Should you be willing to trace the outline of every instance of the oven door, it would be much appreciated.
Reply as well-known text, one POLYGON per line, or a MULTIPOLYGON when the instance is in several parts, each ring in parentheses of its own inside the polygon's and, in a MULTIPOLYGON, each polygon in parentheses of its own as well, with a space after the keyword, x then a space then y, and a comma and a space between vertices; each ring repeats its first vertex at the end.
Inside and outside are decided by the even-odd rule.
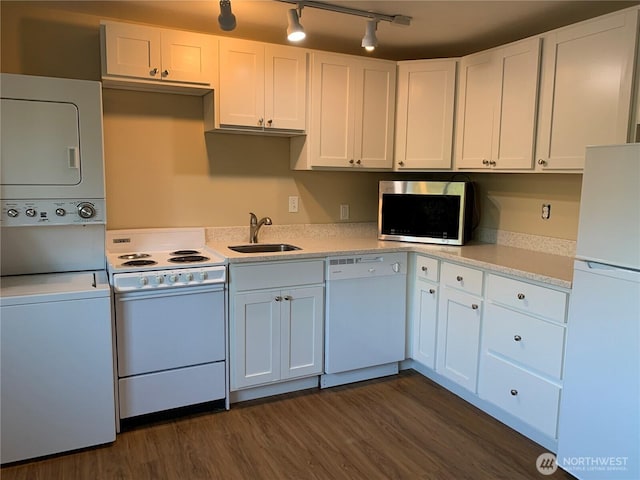
POLYGON ((225 360, 224 293, 224 286, 215 285, 190 288, 178 288, 159 291, 115 293, 115 306, 117 342, 118 374, 119 378, 225 360))

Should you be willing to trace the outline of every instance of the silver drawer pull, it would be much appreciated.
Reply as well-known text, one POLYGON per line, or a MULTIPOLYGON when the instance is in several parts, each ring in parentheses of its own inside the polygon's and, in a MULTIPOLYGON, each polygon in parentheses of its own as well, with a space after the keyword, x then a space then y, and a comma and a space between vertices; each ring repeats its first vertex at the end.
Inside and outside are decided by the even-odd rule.
POLYGON ((476 304, 472 304, 471 307, 474 310, 476 310, 480 307, 476 304))
POLYGON ((275 299, 276 302, 279 302, 283 300, 284 299, 280 296, 276 296, 275 299))
POLYGON ((429 289, 429 293, 431 294, 435 294, 435 289, 431 288, 433 289, 429 289))
POLYGON ((293 300, 293 298, 291 296, 287 295, 285 297, 284 295, 284 300, 289 301, 293 300))
POLYGON ((151 76, 155 76, 158 72, 158 68, 155 68, 151 69, 149 73, 150 73, 151 76))
POLYGON ((512 389, 511 388, 510 393, 512 396, 516 396, 518 395, 518 391, 516 389, 512 389))
POLYGON ((515 335, 514 337, 514 341, 519 342, 523 339, 522 338, 520 335, 515 335))
POLYGON ((525 294, 521 293, 518 293, 517 296, 518 299, 521 300, 525 299, 525 294))
POLYGON ((424 266, 422 266, 421 269, 423 272, 427 272, 428 271, 428 267, 424 266))
POLYGON ((162 75, 162 76, 167 77, 169 74, 169 72, 167 69, 163 70, 162 75))
POLYGON ((459 275, 456 278, 456 279, 458 282, 462 282, 463 281, 463 277, 459 275))

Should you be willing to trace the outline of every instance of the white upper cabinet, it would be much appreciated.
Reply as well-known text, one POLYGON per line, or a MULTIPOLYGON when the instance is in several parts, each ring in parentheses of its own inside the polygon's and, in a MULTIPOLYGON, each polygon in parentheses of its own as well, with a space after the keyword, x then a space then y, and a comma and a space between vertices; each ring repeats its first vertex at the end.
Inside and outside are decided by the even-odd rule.
POLYGON ((118 22, 102 21, 101 26, 102 56, 102 80, 108 86, 147 89, 151 89, 180 91, 180 87, 203 93, 212 88, 216 57, 216 43, 213 36, 182 31, 177 31, 118 22))
POLYGON ((540 38, 530 39, 462 58, 460 65, 460 84, 458 100, 456 146, 456 168, 461 169, 531 169, 533 165, 539 66, 540 62, 540 38))
POLYGON ((626 143, 630 137, 630 122, 634 61, 637 47, 638 10, 609 15, 551 32, 544 36, 544 43, 539 123, 537 143, 537 170, 582 169, 584 165, 585 146, 589 145, 626 143))
POLYGON ((426 60, 399 62, 397 72, 397 98, 395 148, 395 170, 450 169, 452 161, 453 127, 457 60, 453 59, 444 60, 426 60))
POLYGON ((396 66, 395 62, 367 59, 346 55, 314 53, 312 57, 311 100, 311 117, 307 149, 307 161, 303 168, 324 167, 337 167, 367 169, 388 169, 392 167, 395 98, 396 66))
POLYGON ((294 130, 302 132, 306 130, 306 51, 298 48, 265 44, 256 42, 224 38, 220 42, 220 82, 218 124, 221 127, 256 129, 262 131, 294 130))

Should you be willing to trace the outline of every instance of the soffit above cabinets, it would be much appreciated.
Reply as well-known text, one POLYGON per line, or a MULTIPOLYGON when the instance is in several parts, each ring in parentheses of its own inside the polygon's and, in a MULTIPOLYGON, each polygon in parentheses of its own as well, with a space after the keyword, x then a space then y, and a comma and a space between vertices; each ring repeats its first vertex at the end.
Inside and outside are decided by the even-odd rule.
MULTIPOLYGON (((349 1, 331 0, 332 4, 391 15, 403 14, 412 18, 410 27, 399 26, 381 22, 377 31, 379 46, 371 56, 396 60, 461 56, 494 47, 607 13, 640 4, 640 1, 565 0, 457 1, 349 1)), ((232 0, 233 11, 237 18, 237 28, 231 32, 223 32, 218 25, 219 6, 217 1, 168 0, 164 1, 80 1, 25 2, 29 4, 39 3, 49 8, 61 9, 109 18, 217 35, 236 37, 271 43, 286 44, 287 12, 293 5, 277 1, 253 0, 232 0)), ((303 47, 336 52, 363 55, 360 43, 365 30, 366 19, 308 8, 303 11, 301 20, 307 33, 303 47)))

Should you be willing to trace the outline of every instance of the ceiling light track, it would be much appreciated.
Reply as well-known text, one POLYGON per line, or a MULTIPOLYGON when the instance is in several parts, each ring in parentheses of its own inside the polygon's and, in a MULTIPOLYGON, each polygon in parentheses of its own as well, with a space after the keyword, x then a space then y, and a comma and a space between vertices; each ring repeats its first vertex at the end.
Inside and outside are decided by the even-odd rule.
POLYGON ((276 0, 284 3, 288 3, 298 5, 298 8, 306 7, 318 9, 367 18, 380 21, 385 21, 396 25, 409 26, 412 18, 404 15, 389 15, 358 9, 340 6, 322 2, 310 0, 303 0, 299 1, 293 0, 276 0))

